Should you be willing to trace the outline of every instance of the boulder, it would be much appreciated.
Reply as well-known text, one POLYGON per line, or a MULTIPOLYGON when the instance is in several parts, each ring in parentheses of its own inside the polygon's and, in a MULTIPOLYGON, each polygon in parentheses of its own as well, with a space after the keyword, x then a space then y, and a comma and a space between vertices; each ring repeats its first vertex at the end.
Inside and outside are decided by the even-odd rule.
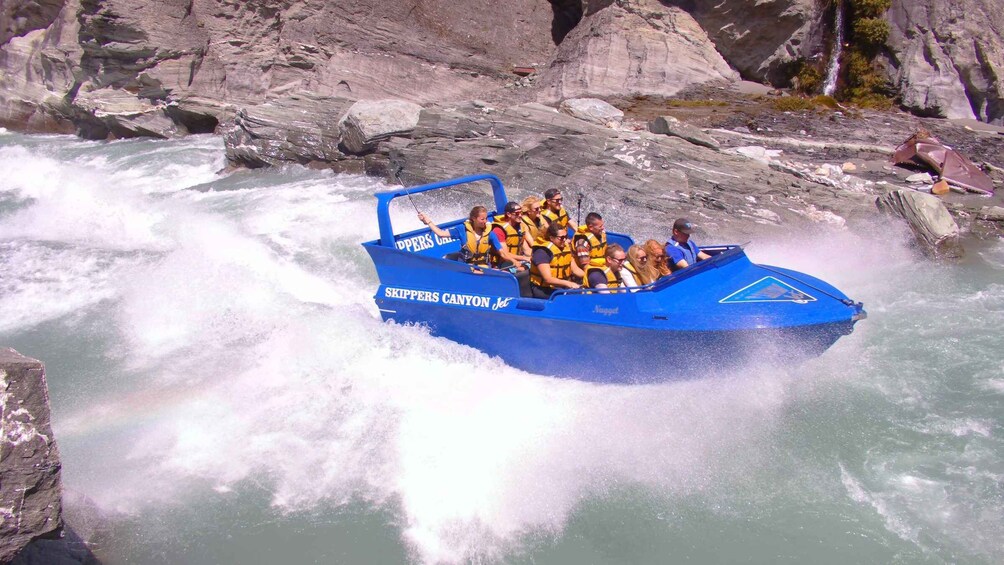
POLYGON ((232 165, 253 168, 286 164, 308 164, 314 162, 335 162, 345 157, 338 148, 341 141, 341 121, 355 101, 347 98, 321 96, 310 94, 302 94, 258 105, 245 107, 238 111, 234 123, 223 131, 228 162, 232 165))
POLYGON ((628 94, 644 94, 670 96, 689 86, 706 83, 739 81, 739 75, 715 49, 704 30, 690 14, 678 7, 665 5, 657 0, 632 0, 625 2, 590 3, 589 10, 575 28, 563 37, 551 64, 540 73, 540 101, 549 102, 571 98, 618 96, 628 94))
POLYGON ((60 460, 50 423, 50 414, 44 368, 42 362, 23 356, 11 348, 0 348, 0 480, 0 563, 8 563, 35 539, 57 535, 61 527, 61 497, 60 460))
POLYGON ((605 101, 593 98, 576 98, 562 101, 559 107, 559 111, 585 121, 610 127, 617 127, 623 122, 624 112, 618 109, 605 101))
POLYGON ((681 122, 677 118, 670 116, 665 116, 654 119, 649 125, 649 131, 656 134, 663 134, 678 137, 694 144, 717 150, 721 149, 718 141, 698 128, 681 122))
POLYGON ((900 216, 906 220, 924 250, 935 257, 942 258, 959 258, 965 254, 960 242, 960 229, 942 201, 934 195, 910 190, 894 190, 876 200, 876 204, 881 211, 900 216))
POLYGON ((342 143, 347 152, 358 155, 368 152, 374 148, 376 143, 394 136, 410 135, 417 125, 422 108, 417 104, 401 100, 379 100, 375 101, 359 101, 351 106, 342 121, 342 143))

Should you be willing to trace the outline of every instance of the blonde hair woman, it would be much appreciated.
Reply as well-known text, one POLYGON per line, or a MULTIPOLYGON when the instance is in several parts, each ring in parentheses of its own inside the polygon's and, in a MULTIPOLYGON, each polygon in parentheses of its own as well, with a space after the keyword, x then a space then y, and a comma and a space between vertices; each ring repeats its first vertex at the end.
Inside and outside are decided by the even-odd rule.
POLYGON ((547 222, 541 215, 541 202, 538 196, 530 196, 521 201, 521 208, 523 212, 522 219, 524 238, 527 248, 531 248, 542 241, 543 233, 547 226, 547 222))
POLYGON ((636 244, 629 247, 627 254, 629 262, 625 267, 631 271, 639 285, 645 285, 653 282, 659 277, 653 265, 649 260, 649 255, 642 245, 636 244))

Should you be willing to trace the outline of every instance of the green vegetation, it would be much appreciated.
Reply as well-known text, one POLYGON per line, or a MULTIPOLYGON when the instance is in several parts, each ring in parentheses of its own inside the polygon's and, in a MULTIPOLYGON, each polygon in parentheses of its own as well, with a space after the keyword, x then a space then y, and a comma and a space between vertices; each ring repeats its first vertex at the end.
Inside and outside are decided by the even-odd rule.
MULTIPOLYGON (((891 108, 894 103, 895 89, 886 78, 882 69, 874 62, 884 50, 891 30, 883 15, 891 6, 891 0, 843 0, 847 3, 848 25, 847 45, 841 60, 841 88, 838 93, 840 101, 864 108, 891 108)), ((823 72, 819 62, 813 63, 804 59, 791 66, 792 84, 795 90, 804 95, 819 92, 823 84, 823 72)), ((823 107, 832 108, 839 107, 834 99, 826 100, 822 97, 793 99, 781 99, 774 103, 775 108, 785 111, 804 110, 823 107)))
POLYGON ((860 17, 869 17, 874 18, 879 17, 891 8, 891 0, 850 0, 850 6, 854 13, 860 17))
POLYGON ((849 0, 849 18, 850 22, 849 49, 845 52, 843 62, 843 77, 844 87, 840 93, 840 99, 863 108, 888 109, 892 107, 895 90, 881 69, 875 63, 876 58, 885 50, 891 27, 882 15, 891 7, 891 0, 849 0))
POLYGON ((773 109, 780 111, 818 111, 839 109, 840 105, 835 99, 829 96, 821 95, 812 97, 800 96, 787 96, 771 100, 770 104, 773 109))
POLYGON ((819 90, 823 83, 823 75, 815 66, 804 60, 802 60, 793 82, 797 91, 806 94, 814 92, 819 90))
POLYGON ((668 107, 679 108, 706 107, 717 107, 726 106, 729 104, 723 101, 710 99, 704 100, 694 100, 672 99, 667 101, 668 107))
POLYGON ((890 32, 889 24, 882 18, 865 17, 854 20, 852 26, 852 34, 857 43, 863 47, 877 50, 884 46, 890 32))

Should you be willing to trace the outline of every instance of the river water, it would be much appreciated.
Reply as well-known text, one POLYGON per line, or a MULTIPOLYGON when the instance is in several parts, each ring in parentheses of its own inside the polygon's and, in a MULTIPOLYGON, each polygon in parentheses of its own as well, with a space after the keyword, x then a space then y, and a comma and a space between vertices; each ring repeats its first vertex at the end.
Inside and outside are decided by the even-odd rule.
MULTIPOLYGON (((608 386, 530 374, 417 328, 382 323, 372 302, 377 277, 359 242, 376 238, 374 180, 297 168, 217 174, 225 166, 221 139, 207 136, 174 141, 87 142, 61 136, 26 136, 2 132, 0 147, 0 343, 45 362, 71 526, 92 539, 94 553, 106 563, 677 563, 999 563, 1004 561, 1004 244, 970 245, 967 260, 948 267, 915 256, 895 222, 863 230, 826 229, 748 245, 752 260, 811 272, 865 303, 870 317, 821 357, 800 367, 752 366, 728 375, 647 386, 608 386)), ((653 218, 644 209, 601 209, 614 230, 657 236, 671 219, 653 218)), ((419 204, 441 222, 460 215, 460 204, 423 195, 419 204)), ((413 209, 397 210, 399 223, 419 227, 413 209)))

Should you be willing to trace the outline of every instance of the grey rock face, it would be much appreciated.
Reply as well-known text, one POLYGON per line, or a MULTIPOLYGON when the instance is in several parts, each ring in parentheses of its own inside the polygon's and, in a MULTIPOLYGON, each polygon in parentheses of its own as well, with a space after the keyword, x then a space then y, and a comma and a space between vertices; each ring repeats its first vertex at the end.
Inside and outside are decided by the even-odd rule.
POLYGON ((0 443, 0 562, 9 562, 32 540, 56 533, 61 526, 61 490, 59 454, 51 430, 47 388, 42 362, 25 357, 10 348, 0 348, 0 443))
POLYGON ((600 125, 618 126, 623 122, 624 112, 602 100, 589 98, 581 99, 565 99, 559 106, 559 111, 583 120, 600 125))
POLYGON ((345 98, 310 95, 297 95, 281 100, 241 109, 237 114, 232 126, 223 131, 227 157, 231 164, 253 168, 286 164, 308 164, 312 162, 334 162, 344 157, 338 147, 341 141, 341 122, 354 100, 345 98))
POLYGON ((983 121, 999 124, 1004 123, 1004 13, 998 0, 955 0, 951 2, 936 0, 894 0, 888 15, 892 30, 888 43, 895 55, 890 67, 890 76, 902 93, 904 105, 921 114, 952 118, 977 118, 983 121))
POLYGON ((556 101, 568 98, 637 94, 673 95, 687 86, 711 82, 734 82, 740 77, 715 49, 705 32, 692 16, 682 9, 654 0, 629 0, 631 1, 589 3, 590 9, 576 27, 566 35, 549 67, 541 73, 542 101, 556 101))
POLYGON ((903 217, 910 226, 924 250, 937 257, 948 258, 957 258, 965 255, 960 243, 960 229, 946 207, 939 198, 933 195, 911 190, 893 190, 875 202, 880 209, 903 217))
POLYGON ((343 143, 348 152, 355 154, 362 154, 372 149, 377 143, 393 136, 410 135, 418 123, 421 105, 401 100, 382 100, 380 101, 358 101, 350 107, 343 121, 343 143))
POLYGON ((719 53, 746 79, 770 82, 782 87, 787 80, 786 65, 802 57, 808 58, 822 53, 822 16, 820 3, 813 0, 695 0, 686 4, 690 13, 706 32, 719 53))
POLYGON ((649 125, 649 131, 656 134, 663 134, 678 137, 695 144, 717 150, 721 147, 718 141, 698 128, 685 124, 673 117, 669 116, 665 116, 653 120, 649 125))

